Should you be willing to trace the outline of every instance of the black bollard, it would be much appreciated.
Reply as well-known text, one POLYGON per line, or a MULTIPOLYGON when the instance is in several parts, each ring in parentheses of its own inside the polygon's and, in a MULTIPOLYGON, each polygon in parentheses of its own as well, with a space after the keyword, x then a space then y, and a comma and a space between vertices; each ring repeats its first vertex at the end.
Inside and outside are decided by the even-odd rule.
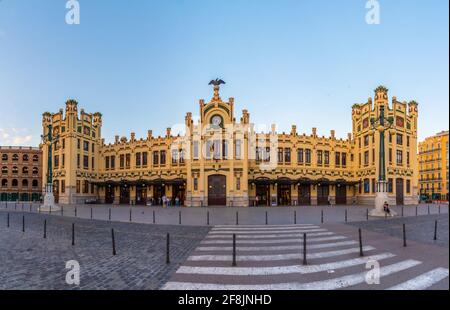
POLYGON ((181 211, 179 211, 179 224, 180 226, 182 222, 181 217, 181 211))
POLYGON ((111 231, 112 241, 112 253, 114 257, 116 254, 115 239, 114 229, 112 227, 111 231))
POLYGON ((418 216, 418 206, 416 206, 415 209, 415 216, 418 216))
POLYGON ((75 225, 76 224, 72 223, 72 246, 76 245, 75 244, 75 225))
POLYGON ((324 223, 324 212, 322 208, 321 213, 321 223, 324 223))
POLYGON ((166 264, 170 264, 170 234, 168 233, 167 232, 166 248, 166 264))
POLYGON ((152 215, 152 219, 154 225, 156 223, 156 219, 155 210, 153 210, 152 215))
POLYGON ((428 215, 430 215, 430 205, 428 205, 428 215))
POLYGON ((239 225, 239 219, 238 212, 236 212, 236 225, 239 225))
POLYGON ((49 213, 51 216, 52 210, 52 206, 50 205, 49 213))
POLYGON ((109 208, 108 217, 109 221, 111 221, 111 208, 109 208))
POLYGON ((360 227, 358 231, 359 235, 359 245, 360 253, 360 257, 363 257, 364 255, 363 251, 362 238, 362 232, 360 227))
POLYGON ((232 261, 232 265, 233 267, 237 266, 236 261, 236 234, 233 234, 233 246, 232 261))
POLYGON ((90 218, 93 219, 93 210, 94 209, 90 208, 90 218))
POLYGON ((437 239, 437 228, 438 222, 436 219, 435 223, 434 232, 434 241, 438 240, 437 239))
POLYGON ((44 223, 44 233, 43 238, 46 239, 47 233, 47 227, 46 229, 47 225, 47 222, 45 218, 44 223))
POLYGON ((401 216, 404 217, 404 207, 402 206, 401 212, 401 216))
POLYGON ((77 208, 76 206, 74 211, 75 217, 77 217, 77 208))
POLYGON ((268 225, 268 214, 266 210, 265 215, 265 225, 268 225))
POLYGON ((295 210, 294 213, 294 224, 297 224, 297 214, 295 210))
POLYGON ((439 203, 438 208, 438 214, 441 214, 441 206, 439 203))
POLYGON ((407 246, 406 239, 406 226, 407 225, 403 224, 403 246, 405 247, 407 246))
POLYGON ((7 217, 7 228, 11 227, 10 226, 10 216, 8 212, 7 217))
POLYGON ((348 220, 348 212, 346 208, 345 210, 345 222, 349 221, 348 220))
POLYGON ((303 265, 307 265, 307 252, 306 243, 307 245, 306 233, 304 233, 303 236, 303 261, 303 265))
POLYGON ((210 224, 209 211, 207 211, 207 224, 209 227, 210 224))
POLYGON ((129 214, 129 220, 131 223, 132 219, 132 210, 130 207, 129 214))
POLYGON ((22 232, 25 232, 25 218, 23 214, 22 221, 22 232))
POLYGON ((367 208, 366 213, 366 219, 368 222, 369 218, 369 211, 367 208))

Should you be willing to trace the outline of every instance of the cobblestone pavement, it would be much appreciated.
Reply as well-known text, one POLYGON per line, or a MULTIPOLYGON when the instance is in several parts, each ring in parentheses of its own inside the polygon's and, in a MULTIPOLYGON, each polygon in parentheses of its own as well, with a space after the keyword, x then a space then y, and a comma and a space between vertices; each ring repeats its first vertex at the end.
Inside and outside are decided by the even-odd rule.
POLYGON ((150 225, 90 220, 32 213, 14 212, 0 210, 0 289, 158 289, 169 279, 172 274, 209 231, 208 227, 150 225), (80 286, 69 286, 65 281, 66 274, 69 270, 64 268, 68 260, 77 260, 80 265, 80 286), (166 233, 171 235, 170 257, 172 263, 166 264, 166 233), (111 228, 114 228, 117 256, 112 256, 112 247, 111 228), (75 245, 72 247, 72 223, 75 223, 75 245), (47 239, 43 238, 44 219, 47 219, 47 239), (22 232, 22 220, 25 216, 25 232, 22 232), (10 217, 9 229, 7 227, 7 213, 10 217))
MULTIPOLYGON (((261 225, 266 223, 266 217, 268 225, 311 224, 334 223, 367 221, 378 221, 379 218, 367 217, 367 212, 374 207, 359 205, 333 206, 259 207, 244 208, 240 207, 209 207, 197 208, 163 207, 95 205, 63 205, 61 210, 52 213, 52 215, 90 219, 92 214, 93 219, 108 221, 110 214, 113 221, 155 224, 175 225, 179 224, 197 226, 222 225, 261 225)), ((397 212, 399 216, 410 217, 432 214, 448 214, 448 204, 436 205, 422 205, 416 206, 393 206, 392 209, 397 212)), ((2 202, 0 209, 12 211, 20 211, 38 213, 38 205, 9 203, 7 206, 2 202)))
POLYGON ((403 238, 403 224, 405 224, 407 241, 412 240, 423 243, 433 244, 448 248, 449 244, 449 219, 448 214, 442 215, 428 215, 416 217, 394 218, 395 219, 364 222, 354 222, 349 224, 360 227, 364 229, 386 234, 390 236, 394 236, 399 238, 403 238), (437 240, 434 240, 435 226, 435 221, 437 221, 437 240))

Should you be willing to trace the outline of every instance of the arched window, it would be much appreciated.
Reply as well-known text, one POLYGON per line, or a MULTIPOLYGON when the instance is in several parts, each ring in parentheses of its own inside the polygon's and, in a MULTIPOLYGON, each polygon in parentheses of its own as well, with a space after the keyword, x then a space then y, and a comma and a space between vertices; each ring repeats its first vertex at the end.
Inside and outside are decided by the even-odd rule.
POLYGON ((26 179, 25 178, 22 182, 22 186, 23 188, 27 188, 28 186, 28 180, 26 179))
POLYGON ((38 173, 38 168, 36 167, 34 167, 32 173, 34 174, 32 175, 37 175, 38 173))
POLYGON ((18 161, 19 159, 19 158, 18 154, 13 154, 12 159, 14 161, 18 161))
POLYGON ((29 170, 28 167, 23 167, 22 170, 22 174, 28 174, 29 170))
POLYGON ((38 159, 38 155, 33 155, 33 162, 37 162, 39 158, 38 159))
POLYGON ((12 171, 13 174, 17 174, 18 172, 18 167, 17 166, 13 166, 12 171))
POLYGON ((38 180, 33 180, 32 182, 32 186, 33 188, 38 187, 38 180))
POLYGON ((25 162, 29 161, 29 157, 28 154, 24 154, 23 157, 23 161, 25 162))
POLYGON ((18 185, 18 180, 17 179, 13 179, 12 182, 12 187, 17 187, 18 185))
POLYGON ((2 154, 2 161, 7 161, 8 159, 8 155, 6 154, 2 154))
POLYGON ((2 179, 1 185, 3 186, 1 187, 7 187, 8 185, 8 180, 6 179, 2 179))
POLYGON ((2 174, 7 174, 8 172, 8 168, 5 166, 1 168, 3 169, 1 170, 2 174))

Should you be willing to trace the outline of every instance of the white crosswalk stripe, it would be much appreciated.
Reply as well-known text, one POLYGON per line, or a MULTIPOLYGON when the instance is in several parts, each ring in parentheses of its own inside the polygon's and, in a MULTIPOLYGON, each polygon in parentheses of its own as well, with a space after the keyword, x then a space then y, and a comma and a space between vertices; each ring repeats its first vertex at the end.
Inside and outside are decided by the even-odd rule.
POLYGON ((216 226, 208 234, 186 261, 162 288, 168 290, 326 290, 343 289, 359 285, 371 289, 379 289, 380 286, 367 284, 366 278, 371 268, 365 265, 369 262, 379 262, 380 281, 388 279, 382 288, 393 290, 411 290, 426 289, 449 277, 449 270, 445 268, 436 268, 431 270, 420 261, 407 258, 401 258, 388 251, 382 252, 369 244, 362 247, 364 256, 360 256, 359 242, 343 235, 339 235, 313 224, 301 225, 216 226), (303 232, 307 232, 307 264, 303 266, 303 232), (236 234, 236 266, 231 266, 233 258, 232 234, 236 234), (398 273, 404 275, 410 273, 416 276, 399 283, 396 279, 405 279, 405 277, 389 277, 398 273), (333 278, 333 274, 339 274, 333 278))
POLYGON ((423 274, 410 280, 390 288, 387 290, 423 290, 428 288, 440 281, 449 277, 449 270, 444 268, 437 268, 429 272, 423 274))

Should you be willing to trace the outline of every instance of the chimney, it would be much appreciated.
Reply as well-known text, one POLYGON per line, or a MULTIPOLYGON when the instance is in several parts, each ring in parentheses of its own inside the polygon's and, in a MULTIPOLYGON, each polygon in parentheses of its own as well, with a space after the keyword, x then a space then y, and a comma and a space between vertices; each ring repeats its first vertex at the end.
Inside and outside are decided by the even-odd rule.
POLYGON ((151 140, 152 138, 152 130, 148 130, 147 134, 148 136, 148 140, 151 140))

